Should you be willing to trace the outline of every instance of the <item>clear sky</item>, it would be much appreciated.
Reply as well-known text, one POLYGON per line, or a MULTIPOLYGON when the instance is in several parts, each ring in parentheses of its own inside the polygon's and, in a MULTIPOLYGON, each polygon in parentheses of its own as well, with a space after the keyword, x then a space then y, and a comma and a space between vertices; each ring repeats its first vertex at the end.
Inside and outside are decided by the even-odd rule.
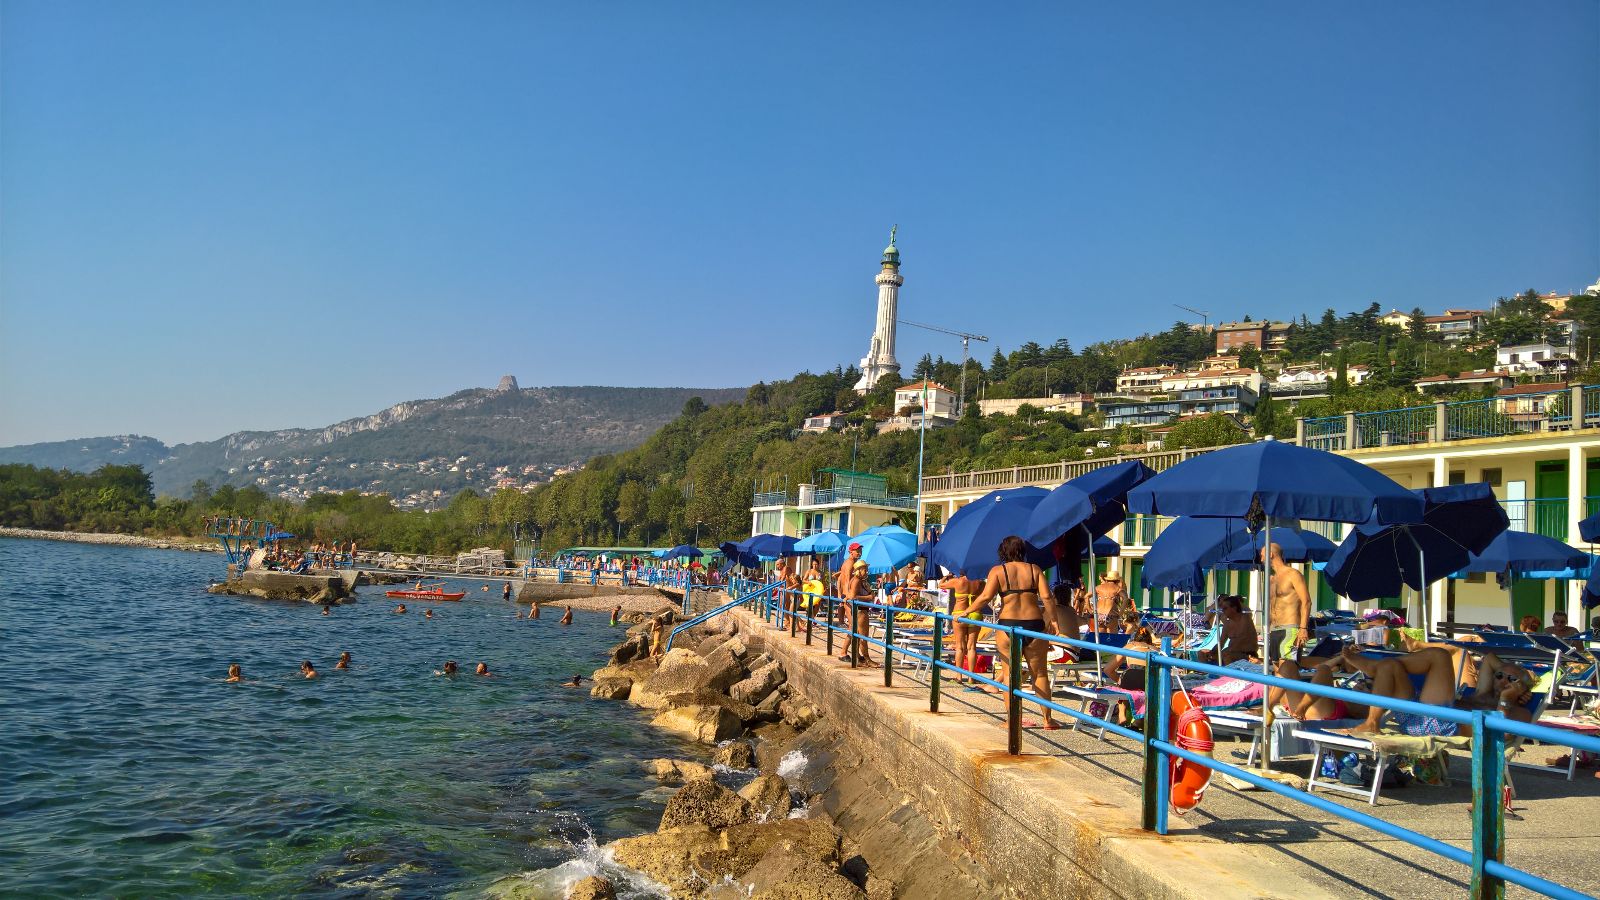
MULTIPOLYGON (((903 317, 989 334, 1003 348, 1068 336, 1075 345, 1169 327, 1186 304, 1228 320, 1364 307, 1478 305, 1523 289, 1577 291, 1600 275, 1600 4, 1571 2, 867 4, 417 2, 2 2, 0 43, 0 445, 135 431, 172 442, 215 438, 236 429, 314 426, 514 375, 524 384, 736 386, 855 361, 869 350, 877 258, 896 222, 904 260, 903 317)), ((899 356, 908 367, 925 351, 960 357, 957 340, 901 328, 899 356)))

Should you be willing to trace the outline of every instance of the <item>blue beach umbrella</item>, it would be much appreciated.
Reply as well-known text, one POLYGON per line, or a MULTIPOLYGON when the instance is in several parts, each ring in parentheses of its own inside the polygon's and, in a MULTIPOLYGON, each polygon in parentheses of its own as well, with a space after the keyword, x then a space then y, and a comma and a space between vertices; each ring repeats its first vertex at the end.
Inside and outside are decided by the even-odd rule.
POLYGON ((1600 512, 1580 521, 1578 526, 1581 539, 1586 542, 1593 543, 1600 542, 1600 512))
POLYGON ((761 560, 754 554, 749 552, 745 542, 725 542, 718 546, 724 557, 734 564, 748 568, 755 568, 759 566, 761 560))
MULTIPOLYGON (((991 492, 956 511, 945 525, 929 562, 952 572, 978 578, 985 577, 990 569, 1000 564, 998 553, 999 544, 1008 536, 1020 535, 1026 530, 1029 517, 1049 492, 1042 488, 1024 487, 991 492)), ((1044 568, 1052 567, 1056 563, 1049 551, 1030 544, 1026 559, 1044 568)))
POLYGON ((1146 584, 1186 593, 1197 593, 1206 590, 1205 573, 1230 553, 1250 547, 1250 536, 1242 520, 1221 518, 1182 517, 1168 524, 1157 537, 1143 558, 1141 581, 1146 584))
POLYGON ((1120 557, 1122 548, 1120 544, 1115 540, 1105 536, 1095 537, 1092 544, 1093 555, 1098 558, 1113 558, 1120 557))
POLYGON ((1125 520, 1127 508, 1126 501, 1128 491, 1155 475, 1154 471, 1140 461, 1132 460, 1091 471, 1068 481, 1051 491, 1035 508, 1029 519, 1027 530, 1019 534, 1035 546, 1048 546, 1063 536, 1081 534, 1085 526, 1095 536, 1103 535, 1125 520))
POLYGON ((673 547, 667 553, 668 558, 697 558, 704 555, 701 550, 691 545, 685 544, 673 547))
POLYGON ((1184 461, 1129 490, 1128 507, 1131 512, 1162 515, 1247 518, 1262 516, 1280 521, 1304 520, 1386 524, 1420 522, 1424 506, 1420 498, 1390 478, 1358 462, 1328 452, 1267 440, 1214 450, 1184 461))
MULTIPOLYGON (((1329 539, 1319 534, 1296 527, 1284 526, 1272 528, 1271 542, 1278 544, 1285 560, 1289 562, 1328 562, 1337 551, 1337 545, 1329 539)), ((1220 560, 1218 567, 1233 570, 1246 570, 1260 566, 1259 552, 1265 544, 1261 533, 1253 535, 1250 543, 1230 552, 1220 560)))
MULTIPOLYGON (((1428 584, 1468 565, 1474 554, 1484 551, 1508 526, 1508 517, 1487 483, 1478 483, 1425 488, 1414 492, 1425 502, 1423 520, 1420 524, 1384 526, 1358 525, 1341 544, 1323 571, 1333 589, 1342 595, 1358 601, 1398 595, 1404 585, 1422 593, 1428 584)), ((1421 620, 1426 631, 1426 602, 1421 620)))
MULTIPOLYGON (((1533 577, 1533 573, 1543 570, 1556 570, 1581 567, 1589 563, 1588 555, 1578 551, 1561 541, 1534 533, 1507 530, 1501 533, 1482 553, 1474 555, 1465 567, 1456 573, 1494 573, 1510 594, 1514 580, 1519 576, 1533 577)), ((1511 626, 1516 626, 1514 606, 1511 612, 1511 626)))
POLYGON ((832 554, 843 548, 849 541, 849 536, 841 531, 824 531, 802 538, 795 544, 794 549, 798 554, 832 554))
POLYGON ((878 526, 855 537, 851 542, 862 545, 862 560, 867 562, 869 574, 884 574, 894 571, 916 557, 917 539, 912 532, 897 526, 878 526))
POLYGON ((782 557, 799 555, 795 549, 799 539, 791 536, 782 536, 770 534, 759 534, 744 542, 744 549, 763 560, 774 560, 782 557))

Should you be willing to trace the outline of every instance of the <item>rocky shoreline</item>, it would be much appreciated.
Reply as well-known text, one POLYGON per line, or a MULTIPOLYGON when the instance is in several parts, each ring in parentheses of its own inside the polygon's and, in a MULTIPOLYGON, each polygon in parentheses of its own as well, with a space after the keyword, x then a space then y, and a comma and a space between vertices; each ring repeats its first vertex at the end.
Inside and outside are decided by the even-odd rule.
MULTIPOLYGON (((810 794, 801 787, 808 740, 829 731, 818 708, 789 688, 784 667, 734 632, 726 619, 719 630, 695 630, 679 636, 688 640, 658 658, 650 656, 649 621, 636 625, 612 652, 607 665, 595 671, 592 697, 628 703, 652 714, 650 724, 709 747, 711 764, 680 759, 654 759, 644 765, 665 786, 680 786, 667 802, 657 832, 614 840, 600 851, 619 867, 647 878, 674 898, 805 898, 890 900, 897 896, 896 884, 878 875, 810 794)), ((601 874, 580 880, 568 889, 568 899, 616 898, 619 886, 601 874)), ((504 899, 533 896, 519 875, 495 883, 490 894, 504 899)))
POLYGON ((170 549, 201 552, 222 552, 218 543, 193 538, 181 537, 154 538, 128 534, 72 532, 0 527, 0 537, 48 540, 92 544, 123 546, 157 549, 170 549))

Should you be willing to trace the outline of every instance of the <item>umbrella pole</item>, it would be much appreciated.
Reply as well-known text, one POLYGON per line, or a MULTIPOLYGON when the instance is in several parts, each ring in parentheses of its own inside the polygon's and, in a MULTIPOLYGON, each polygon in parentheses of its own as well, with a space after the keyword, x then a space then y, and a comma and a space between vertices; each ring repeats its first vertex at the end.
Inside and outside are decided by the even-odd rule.
POLYGON ((1424 642, 1429 639, 1428 583, 1426 576, 1425 561, 1422 549, 1410 529, 1406 527, 1406 534, 1411 541, 1418 554, 1419 564, 1419 621, 1421 622, 1424 642))
MULTIPOLYGON (((1261 553, 1262 565, 1261 617, 1263 625, 1263 675, 1272 676, 1271 653, 1270 606, 1271 583, 1270 554, 1272 524, 1270 514, 1265 519, 1263 544, 1261 553)), ((1263 769, 1269 769, 1273 756, 1273 711, 1270 703, 1264 702, 1263 715, 1263 744, 1264 748, 1263 769)))
POLYGON ((1091 602, 1090 607, 1092 638, 1096 646, 1096 668, 1095 679, 1097 684, 1102 680, 1103 662, 1099 648, 1098 611, 1098 598, 1096 577, 1096 561, 1093 544, 1093 537, 1086 525, 1082 525, 1088 540, 1088 572, 1085 578, 1088 596, 1091 602))

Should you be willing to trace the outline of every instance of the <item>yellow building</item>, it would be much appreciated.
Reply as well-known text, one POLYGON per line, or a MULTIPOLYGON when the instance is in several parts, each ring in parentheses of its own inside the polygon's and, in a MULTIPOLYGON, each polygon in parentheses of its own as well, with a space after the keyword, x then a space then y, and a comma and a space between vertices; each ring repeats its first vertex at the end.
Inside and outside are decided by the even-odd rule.
MULTIPOLYGON (((1539 394, 1523 391, 1512 397, 1428 403, 1411 408, 1297 421, 1296 443, 1339 453, 1375 468, 1409 488, 1487 480, 1506 509, 1513 529, 1538 532, 1587 550, 1576 531, 1578 521, 1600 510, 1600 385, 1568 385, 1539 394)), ((1583 619, 1578 603, 1582 581, 1524 580, 1514 583, 1510 598, 1491 576, 1439 581, 1430 589, 1430 620, 1509 624, 1512 616, 1537 615, 1545 625, 1554 609, 1565 609, 1575 624, 1583 619)), ((942 522, 962 506, 992 490, 1028 485, 1051 487, 1093 469, 1136 457, 1159 471, 1203 451, 1166 451, 1158 453, 924 477, 919 521, 942 522)), ((1123 547, 1123 556, 1100 565, 1121 571, 1130 590, 1143 603, 1160 605, 1165 596, 1138 583, 1143 555, 1168 519, 1135 515, 1111 534, 1123 547)), ((1308 570, 1315 606, 1352 608, 1351 602, 1335 596, 1320 574, 1308 570)), ((1252 596, 1244 572, 1215 574, 1215 590, 1252 596)), ((1343 537, 1343 525, 1309 522, 1304 525, 1337 540, 1343 537)), ((1388 603, 1404 605, 1406 597, 1388 603)))
POLYGON ((890 492, 886 476, 843 469, 826 468, 817 472, 829 482, 825 488, 813 483, 799 484, 792 493, 787 487, 755 491, 752 502, 752 534, 772 534, 801 537, 825 531, 842 531, 852 536, 872 527, 899 522, 902 514, 908 514, 916 508, 915 496, 890 492))

